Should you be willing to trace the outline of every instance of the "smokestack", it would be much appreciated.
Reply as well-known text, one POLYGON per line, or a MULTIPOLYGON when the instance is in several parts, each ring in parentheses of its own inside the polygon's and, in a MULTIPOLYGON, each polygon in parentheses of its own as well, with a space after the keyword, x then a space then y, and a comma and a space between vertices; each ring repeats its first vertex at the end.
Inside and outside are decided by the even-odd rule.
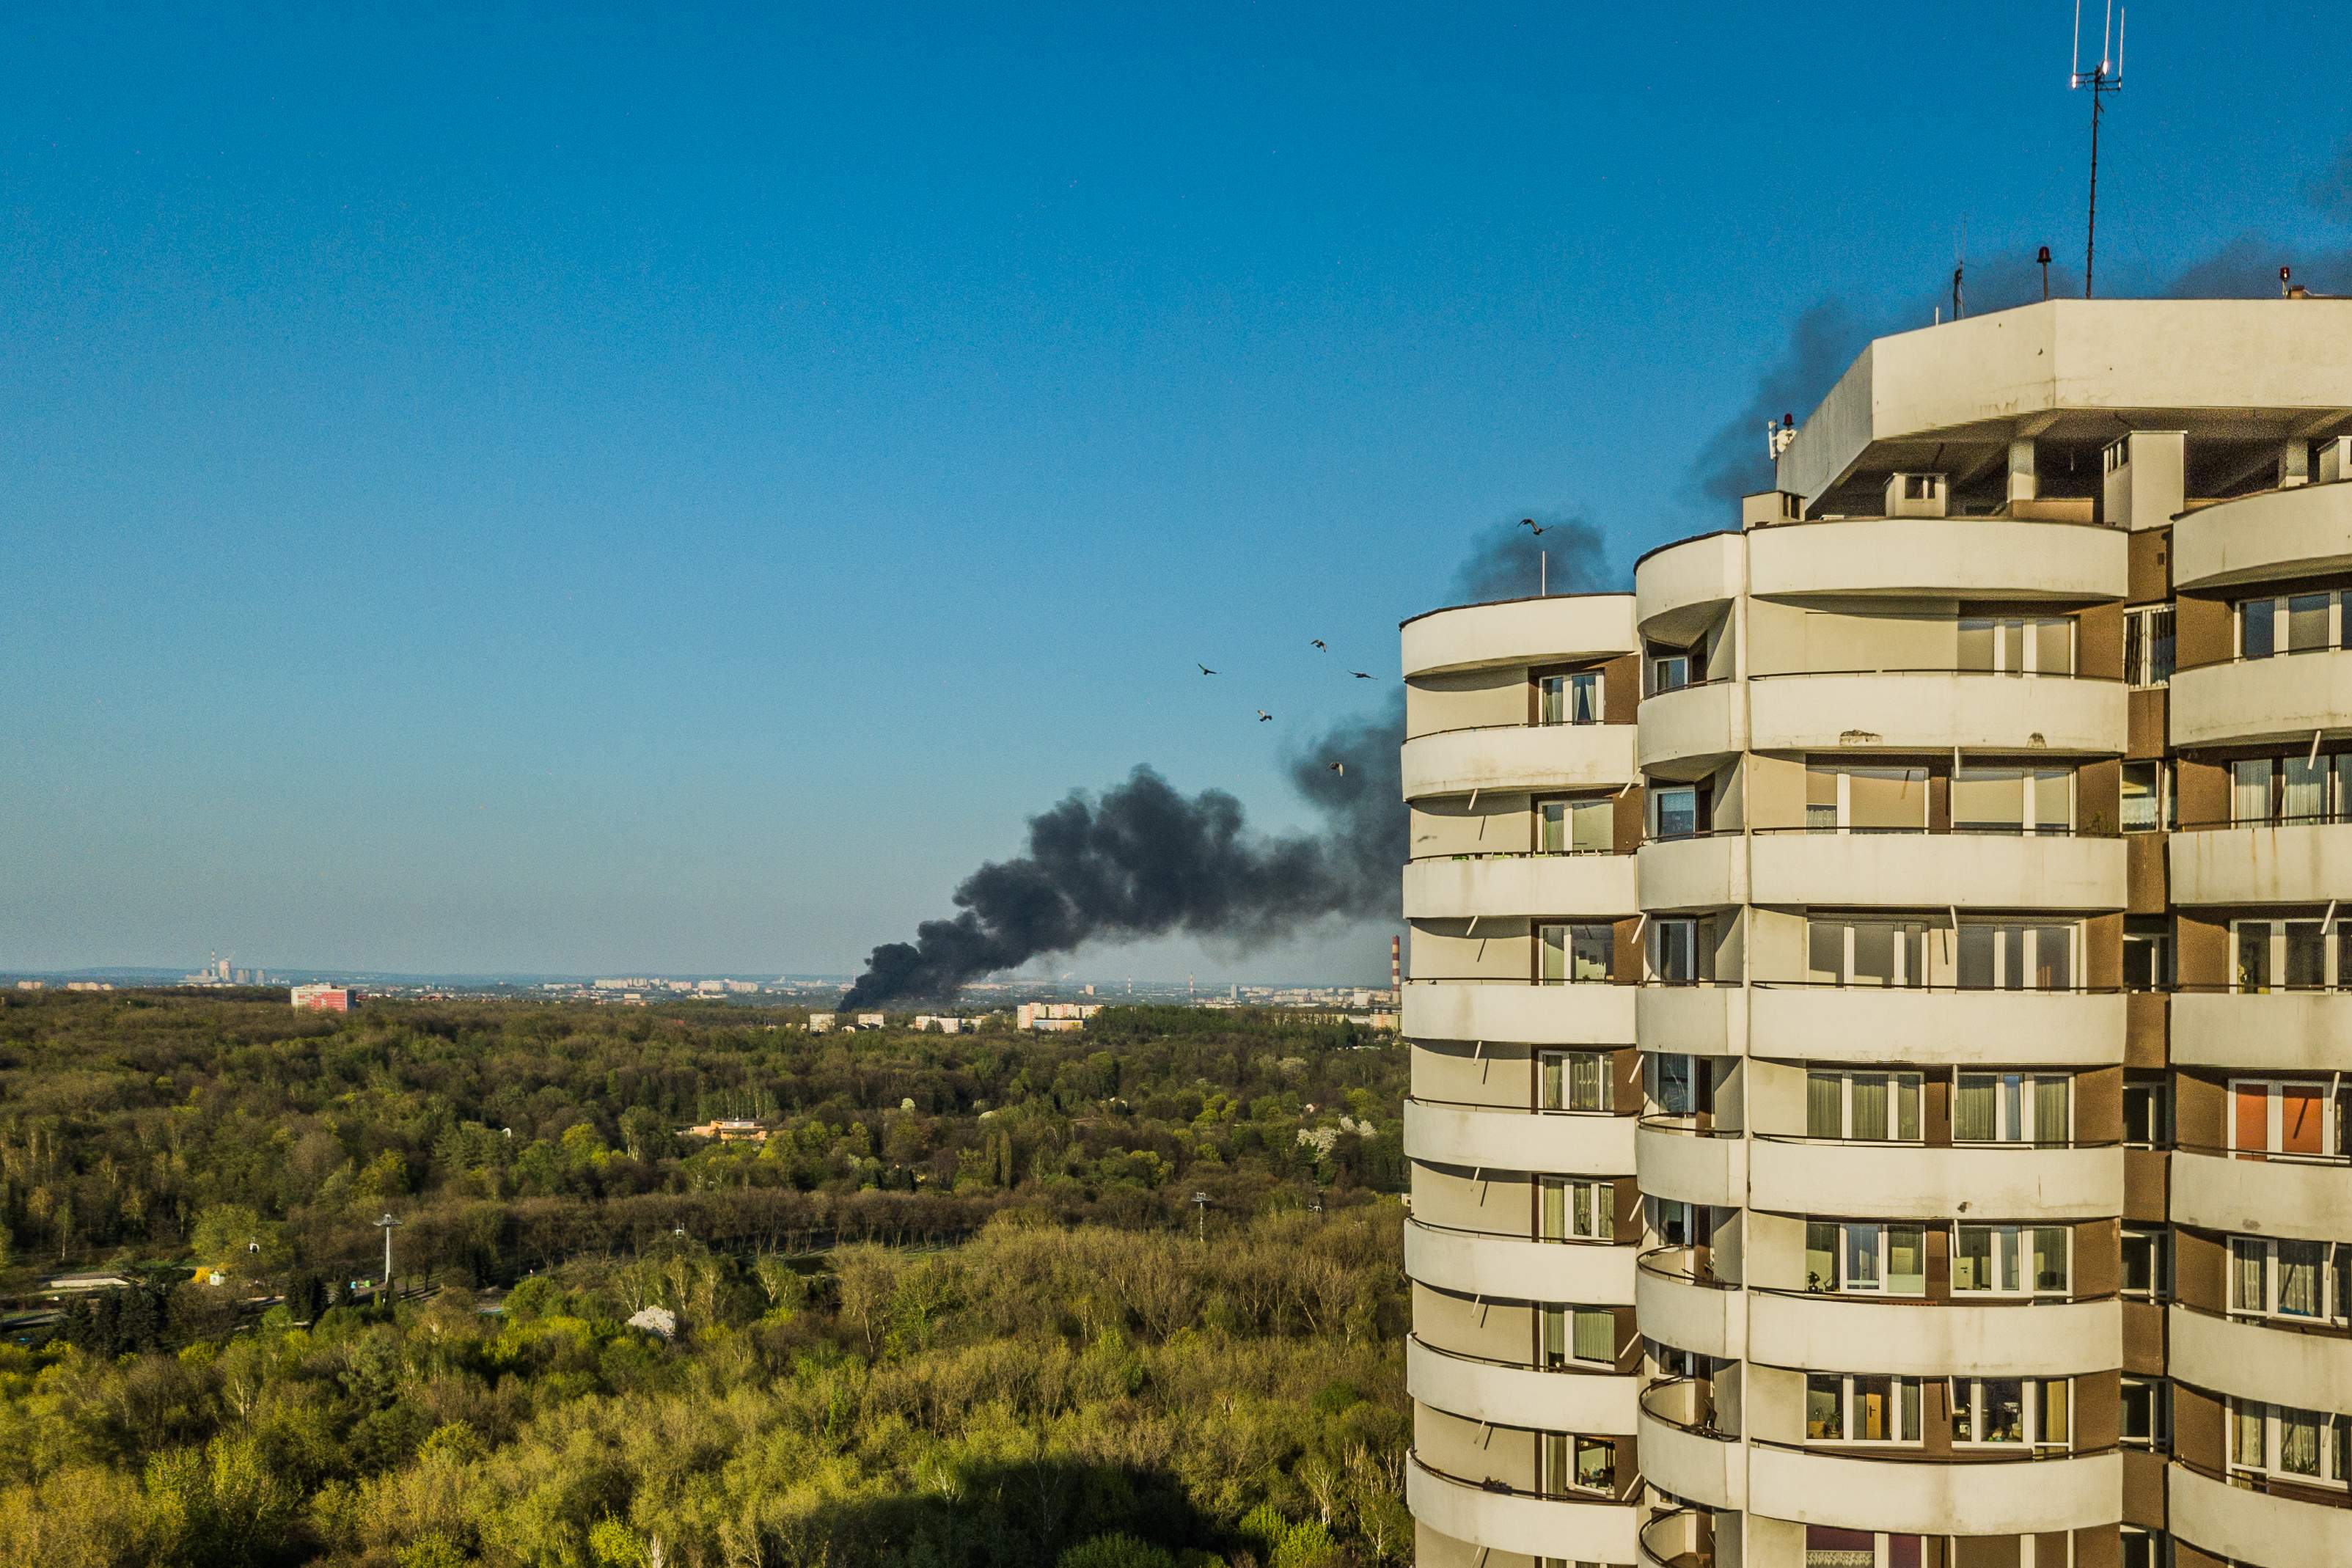
POLYGON ((1401 959, 1401 936, 1392 933, 1391 940, 1391 1002, 1401 1007, 1402 1000, 1401 959))

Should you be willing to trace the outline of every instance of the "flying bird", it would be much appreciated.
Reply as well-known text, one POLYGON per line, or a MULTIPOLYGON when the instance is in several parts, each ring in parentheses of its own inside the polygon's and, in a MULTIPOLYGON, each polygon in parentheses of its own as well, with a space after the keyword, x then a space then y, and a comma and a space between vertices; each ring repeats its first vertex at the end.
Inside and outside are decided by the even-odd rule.
POLYGON ((1371 679, 1376 678, 1368 672, 1351 670, 1350 673, 1353 678, 1360 679, 1371 679))
POLYGON ((1217 674, 1218 672, 1202 664, 1196 666, 1203 676, 1213 676, 1217 674))
POLYGON ((1311 639, 1311 646, 1319 650, 1324 650, 1328 651, 1327 645, 1322 638, 1311 639))
POLYGON ((1521 520, 1521 525, 1529 528, 1534 535, 1539 536, 1545 530, 1531 518, 1521 520))
POLYGON ((1255 710, 1258 721, 1271 721, 1273 716, 1263 709, 1255 710))
POLYGON ((1344 763, 1335 762, 1327 764, 1329 770, 1343 776, 1346 771, 1344 763))

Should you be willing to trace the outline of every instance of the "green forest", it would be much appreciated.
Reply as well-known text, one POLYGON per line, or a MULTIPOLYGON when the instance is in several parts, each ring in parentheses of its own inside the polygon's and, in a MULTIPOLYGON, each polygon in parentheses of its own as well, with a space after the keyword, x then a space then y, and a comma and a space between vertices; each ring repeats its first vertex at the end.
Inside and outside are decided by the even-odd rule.
POLYGON ((376 1004, 348 1016, 295 1014, 278 994, 12 994, 0 1006, 0 1202, 12 1327, 0 1363, 0 1561, 65 1564, 643 1565, 1061 1564, 1061 1568, 1339 1568, 1409 1560, 1399 1223, 1402 1053, 1391 1037, 1247 1010, 1107 1009, 1078 1034, 808 1034, 794 1012, 704 1004, 639 1009, 514 1002, 376 1004), (55 1300, 47 1282, 63 1271, 118 1274, 127 1285, 55 1300), (755 1120, 763 1137, 724 1142, 684 1131, 719 1117, 755 1120), (374 1291, 384 1213, 396 1218, 394 1297, 374 1291))

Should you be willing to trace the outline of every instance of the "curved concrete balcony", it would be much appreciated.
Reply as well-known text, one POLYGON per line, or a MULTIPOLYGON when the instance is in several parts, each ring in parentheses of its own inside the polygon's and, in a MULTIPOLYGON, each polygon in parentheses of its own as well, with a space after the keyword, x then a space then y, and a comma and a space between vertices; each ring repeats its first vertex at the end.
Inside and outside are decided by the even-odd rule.
POLYGON ((1556 1556, 1605 1563, 1633 1563, 1636 1551, 1637 1510, 1629 1504, 1541 1498, 1523 1493, 1494 1490, 1429 1469, 1415 1455, 1406 1468, 1407 1505, 1415 1518, 1435 1531, 1475 1545, 1537 1557, 1556 1556))
POLYGON ((1638 912, 1634 856, 1604 854, 1525 854, 1417 859, 1404 866, 1402 908, 1406 920, 1564 916, 1613 918, 1638 912))
POLYGON ((1866 1143, 1759 1135, 1748 1149, 1748 1204, 1755 1208, 1790 1215, 1860 1215, 1889 1219, 1941 1219, 1962 1211, 1985 1220, 2031 1219, 2047 1223, 2062 1219, 2111 1217, 2123 1213, 2124 1160, 2121 1147, 2041 1147, 2015 1144, 1936 1148, 1921 1144, 1866 1143))
POLYGON ((1635 987, 1607 984, 1539 984, 1503 982, 1414 982, 1405 986, 1401 1031, 1410 1038, 1510 1042, 1538 1046, 1619 1046, 1633 1044, 1635 987))
POLYGON ((2344 1237, 2352 1211, 2352 1163, 2308 1160, 2238 1158, 2227 1153, 2179 1147, 2172 1157, 2171 1216, 2174 1223, 2225 1231, 2308 1240, 2333 1240, 2344 1237))
POLYGON ((1713 1517, 1696 1509, 1676 1509, 1665 1513, 1654 1515, 1639 1529, 1637 1568, 1712 1568, 1715 1561, 1713 1517))
POLYGON ((1643 1193, 1654 1196, 1717 1206, 1746 1206, 1747 1142, 1737 1132, 1703 1133, 1665 1118, 1646 1118, 1639 1122, 1634 1142, 1635 1169, 1643 1193))
POLYGON ((2167 849, 2173 900, 2184 904, 2325 903, 2339 898, 2352 898, 2352 823, 2293 823, 2284 825, 2210 828, 2171 834, 2167 849))
POLYGON ((1746 750, 1746 720, 1739 682, 1720 680, 1688 686, 1645 698, 1640 705, 1637 739, 1640 765, 1646 770, 1711 761, 1746 750))
POLYGON ((1768 1500, 1770 1517, 1800 1522, 1918 1534, 2009 1535, 2072 1530, 2118 1521, 2121 1505, 2122 1456, 2116 1452, 2031 1459, 1939 1462, 1916 1457, 1876 1458, 1757 1443, 1750 1448, 1748 1482, 1752 1496, 1768 1500))
POLYGON ((1556 595, 1450 607, 1430 612, 1404 622, 1402 628, 1402 667, 1406 679, 1475 669, 1531 666, 1610 657, 1633 651, 1638 646, 1633 628, 1633 596, 1625 592, 1556 595))
POLYGON ((1977 752, 2054 755, 2121 754, 2126 742, 2126 689, 2120 681, 2063 676, 2011 676, 1944 670, 1759 675, 1748 681, 1748 736, 1751 750, 1780 752, 1977 752))
POLYGON ((1637 1041, 1647 1050, 1685 1052, 1710 1056, 1740 1056, 1748 1051, 1748 1004, 1745 988, 1735 981, 1692 984, 1650 984, 1638 988, 1635 1010, 1637 1041))
POLYGON ((1404 1106, 1403 1150, 1410 1158, 1467 1168, 1596 1175, 1633 1174, 1636 1154, 1635 1118, 1581 1112, 1538 1112, 1407 1100, 1404 1106))
POLYGON ((1887 906, 2000 910, 2099 910, 2123 909, 2126 899, 2127 847, 2120 838, 1970 833, 1795 831, 1755 833, 1748 847, 1751 902, 1780 907, 1857 907, 1887 906))
POLYGON ((2280 991, 2259 994, 2184 990, 2174 994, 2171 1006, 2171 1054, 2176 1066, 2315 1072, 2352 1071, 2352 991, 2280 991))
POLYGON ((1735 829, 1722 832, 1645 842, 1636 853, 1640 905, 1643 910, 1674 911, 1724 908, 1748 901, 1748 839, 1735 829))
POLYGON ((1746 1508, 1746 1455, 1737 1438, 1705 1428, 1696 1422, 1696 1384, 1678 1380, 1645 1388, 1639 1403, 1639 1452, 1644 1479, 1675 1496, 1716 1510, 1746 1508))
POLYGON ((1643 1254, 1637 1261, 1634 1283, 1635 1315, 1644 1335, 1675 1347, 1722 1360, 1736 1361, 1746 1359, 1747 1318, 1743 1293, 1735 1286, 1693 1275, 1694 1249, 1666 1247, 1643 1254))
POLYGON ((1757 1289, 1748 1294, 1748 1340, 1752 1362, 1791 1369, 1868 1368, 1875 1373, 1924 1376, 2060 1376, 2109 1371, 2123 1365, 2123 1318, 2120 1300, 1971 1302, 1965 1294, 1951 1302, 1757 1289))
POLYGON ((2263 1568, 2303 1568, 2312 1564, 2352 1563, 2352 1510, 2243 1488, 2176 1462, 2168 1468, 2167 1487, 2170 1530, 2174 1536, 2212 1557, 2263 1568))
POLYGON ((1743 578, 1747 535, 1734 531, 1693 537, 1653 551, 1635 563, 1633 616, 1637 632, 1645 637, 1662 637, 1670 640, 1696 632, 1717 607, 1738 597, 1743 578))
POLYGON ((1760 983, 1750 985, 1748 998, 1749 1054, 1780 1060, 1976 1066, 2118 1066, 2125 1056, 2126 1001, 2121 993, 1888 988, 1760 983))
POLYGON ((2127 592, 2127 535, 2120 529, 2074 523, 1991 518, 1875 518, 1781 525, 1752 531, 1748 536, 1748 590, 1757 596, 1819 597, 1828 595, 2070 601, 2124 598, 2127 592))
POLYGON ((2169 722, 2171 742, 2178 747, 2233 743, 2307 743, 2315 730, 2344 733, 2346 714, 2352 711, 2352 651, 2328 649, 2178 669, 2170 681, 2169 722))
POLYGON ((2352 572, 2352 481, 2273 490, 2225 501, 2181 517, 2173 526, 2172 573, 2176 588, 2204 588, 2352 572))
POLYGON ((2309 1331, 2274 1321, 2228 1318, 2175 1304, 2169 1310, 2169 1370, 2175 1377, 2210 1391, 2310 1409, 2352 1414, 2352 1339, 2340 1334, 2309 1331))
POLYGON ((1433 731, 1406 739, 1401 753, 1402 795, 1407 801, 1479 791, 1506 792, 1615 788, 1636 781, 1633 725, 1555 724, 1551 725, 1502 725, 1433 731))
POLYGON ((1405 1273, 1409 1278, 1457 1293, 1527 1301, 1578 1302, 1595 1305, 1622 1305, 1633 1301, 1634 1249, 1603 1243, 1540 1242, 1520 1237, 1450 1230, 1408 1219, 1404 1228, 1405 1273))
POLYGON ((1409 1337, 1405 1346, 1408 1393, 1423 1404, 1470 1419, 1503 1426, 1607 1435, 1631 1435, 1635 1431, 1637 1377, 1600 1373, 1552 1371, 1456 1355, 1409 1337))

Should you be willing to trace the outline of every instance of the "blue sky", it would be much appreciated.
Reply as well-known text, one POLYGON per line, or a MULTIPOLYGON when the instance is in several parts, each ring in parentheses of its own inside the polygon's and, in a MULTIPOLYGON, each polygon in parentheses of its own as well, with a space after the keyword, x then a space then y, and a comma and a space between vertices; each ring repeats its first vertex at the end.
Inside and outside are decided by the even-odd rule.
MULTIPOLYGON (((1027 814, 1150 761, 1183 788, 1231 787, 1269 827, 1298 822, 1278 750, 1363 702, 1339 664, 1395 674, 1395 622, 1438 602, 1472 531, 1534 509, 1582 513, 1607 530, 1615 560, 1724 519, 1691 483, 1698 447, 1742 407, 1811 303, 1908 325, 1942 295, 1963 218, 1972 263, 2080 250, 2085 101, 2065 91, 2067 5, 1994 7, 18 7, 0 20, 0 545, 9 607, 0 621, 0 969, 199 961, 213 947, 261 964, 458 970, 845 970, 932 913, 979 860, 1015 849, 1027 814)), ((2352 247, 2352 203, 2324 199, 2352 127, 2352 87, 2319 47, 2326 7, 2139 5, 2102 167, 2102 292, 2147 292, 2242 234, 2289 260, 2352 247)), ((1089 974, 1378 973, 1385 940, 1366 931, 1240 956, 1171 942, 1076 961, 1089 974)))

